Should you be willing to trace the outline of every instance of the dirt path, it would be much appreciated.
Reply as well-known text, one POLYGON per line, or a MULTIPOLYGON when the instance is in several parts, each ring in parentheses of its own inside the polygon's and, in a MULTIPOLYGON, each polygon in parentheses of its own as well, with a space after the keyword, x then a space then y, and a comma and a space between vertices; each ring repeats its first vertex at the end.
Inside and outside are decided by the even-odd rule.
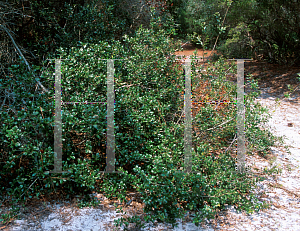
MULTIPOLYGON (((175 55, 182 56, 190 56, 194 55, 195 50, 196 50, 194 46, 188 43, 185 43, 184 45, 183 43, 181 47, 185 50, 181 51, 177 51, 176 50, 175 55)), ((196 57, 208 57, 212 55, 213 54, 218 54, 218 52, 217 51, 205 50, 201 49, 197 49, 196 57)))
MULTIPOLYGON (((264 168, 276 170, 282 168, 282 174, 275 173, 271 176, 266 177, 266 180, 260 183, 260 188, 257 192, 260 199, 269 201, 273 204, 271 208, 249 216, 243 213, 237 213, 233 207, 228 207, 228 210, 220 214, 215 220, 203 223, 202 228, 196 226, 191 222, 192 214, 188 214, 184 220, 178 220, 180 226, 175 230, 260 230, 300 230, 300 156, 300 127, 299 110, 300 91, 296 89, 295 93, 290 100, 283 99, 283 93, 288 89, 284 85, 284 83, 296 86, 296 73, 300 73, 300 68, 285 68, 261 62, 247 62, 245 65, 245 75, 251 72, 255 78, 260 77, 259 85, 262 90, 262 94, 257 100, 269 108, 273 113, 273 118, 268 124, 274 128, 274 133, 287 136, 286 144, 291 145, 291 154, 286 153, 283 147, 276 148, 272 148, 273 155, 273 159, 267 160, 259 157, 255 155, 247 157, 247 163, 253 164, 253 168, 259 173, 263 172, 264 168), (276 103, 276 98, 280 98, 280 104, 276 103)), ((74 200, 69 202, 67 201, 49 200, 44 202, 35 200, 30 202, 25 209, 21 209, 21 217, 8 225, 0 227, 0 230, 41 230, 45 231, 60 230, 78 231, 79 230, 113 230, 113 219, 120 216, 115 212, 112 204, 117 201, 109 200, 100 194, 92 195, 102 201, 102 204, 95 208, 89 208, 79 209, 74 204, 74 200)), ((142 214, 142 204, 137 201, 135 195, 131 194, 127 199, 132 199, 132 203, 124 210, 133 213, 142 214)), ((170 225, 157 223, 154 225, 149 225, 145 230, 172 230, 170 225)), ((180 54, 189 55, 194 51, 187 51, 180 54)))

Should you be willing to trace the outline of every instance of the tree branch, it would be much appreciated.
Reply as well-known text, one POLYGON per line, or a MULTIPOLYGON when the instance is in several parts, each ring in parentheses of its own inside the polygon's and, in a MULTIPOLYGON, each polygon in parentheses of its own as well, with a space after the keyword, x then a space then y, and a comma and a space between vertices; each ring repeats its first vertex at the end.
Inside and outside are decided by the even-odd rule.
MULTIPOLYGON (((21 51, 15 42, 13 38, 7 28, 1 24, 0 23, 0 28, 2 28, 8 35, 12 41, 12 42, 20 55, 24 61, 27 66, 29 71, 32 72, 32 71, 29 64, 23 55, 21 51)), ((38 84, 43 90, 43 91, 48 92, 48 90, 44 87, 40 81, 36 79, 36 80, 38 84)))
POLYGON ((228 120, 212 128, 206 129, 206 131, 212 130, 225 124, 231 121, 232 120, 233 120, 233 118, 229 120, 228 120))

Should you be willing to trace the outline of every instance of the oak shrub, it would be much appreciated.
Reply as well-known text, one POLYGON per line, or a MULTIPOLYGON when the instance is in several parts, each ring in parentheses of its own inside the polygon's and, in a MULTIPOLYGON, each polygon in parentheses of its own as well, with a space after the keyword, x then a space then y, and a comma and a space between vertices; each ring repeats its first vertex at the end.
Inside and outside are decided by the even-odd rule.
MULTIPOLYGON (((181 115, 183 107, 184 76, 181 67, 174 62, 175 57, 169 54, 175 51, 170 45, 170 39, 156 22, 152 22, 150 29, 140 28, 134 36, 124 36, 123 44, 117 41, 113 42, 101 41, 97 44, 81 43, 70 49, 60 48, 59 53, 62 60, 62 100, 72 102, 104 102, 106 95, 106 61, 97 59, 124 59, 115 61, 115 125, 116 147, 116 170, 124 172, 120 174, 99 174, 105 167, 105 143, 106 115, 105 106, 99 104, 87 105, 83 104, 63 106, 63 169, 66 173, 49 175, 43 172, 53 169, 54 151, 53 119, 54 107, 54 68, 34 67, 34 72, 41 73, 40 79, 49 89, 49 93, 37 94, 33 82, 33 75, 26 71, 24 63, 10 67, 11 80, 1 80, 1 87, 8 89, 13 84, 15 97, 10 107, 0 112, 4 122, 0 129, 2 148, 0 183, 3 198, 12 197, 14 202, 24 202, 29 198, 36 198, 56 192, 63 192, 68 199, 78 193, 87 196, 80 202, 81 206, 91 205, 91 200, 87 195, 93 191, 102 192, 109 198, 117 197, 122 202, 126 202, 126 193, 128 189, 139 191, 145 206, 144 211, 147 216, 130 218, 142 227, 145 221, 160 221, 169 222, 175 225, 175 219, 183 216, 187 210, 196 211, 193 222, 199 225, 204 218, 212 218, 228 204, 235 205, 237 209, 249 212, 257 211, 263 206, 252 192, 258 179, 253 177, 249 177, 249 173, 237 173, 235 169, 235 159, 230 151, 224 152, 224 147, 235 137, 234 119, 220 130, 216 129, 207 133, 207 141, 194 135, 193 140, 196 144, 196 149, 193 153, 193 171, 199 172, 186 174, 181 171, 184 166, 184 124, 181 115), (12 107, 18 108, 17 115, 13 114, 12 107)), ((213 106, 201 107, 194 121, 196 127, 203 129, 211 128, 234 115, 234 109, 227 108, 224 112, 214 111, 213 106)), ((216 96, 225 77, 225 62, 221 59, 216 64, 218 68, 210 71, 206 75, 202 75, 202 79, 211 81, 210 97, 216 96)), ((251 141, 265 136, 256 131, 256 125, 262 121, 263 115, 251 113, 251 105, 255 92, 248 96, 247 102, 249 110, 247 115, 248 127, 254 131, 253 136, 246 136, 251 141)), ((230 100, 236 92, 234 85, 225 83, 230 100)), ((193 81, 197 81, 196 74, 196 64, 193 64, 193 81)), ((123 219, 115 222, 119 225, 129 223, 123 219)), ((273 145, 270 141, 261 145, 273 145)))

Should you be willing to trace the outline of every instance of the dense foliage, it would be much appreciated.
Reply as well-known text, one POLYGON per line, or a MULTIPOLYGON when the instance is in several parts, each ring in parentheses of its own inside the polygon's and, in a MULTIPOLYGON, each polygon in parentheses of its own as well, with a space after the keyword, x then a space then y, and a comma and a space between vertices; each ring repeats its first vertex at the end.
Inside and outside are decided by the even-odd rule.
MULTIPOLYGON (((7 74, 0 81, 0 89, 4 96, 1 105, 0 117, 4 120, 0 128, 1 157, 0 186, 2 199, 17 202, 58 192, 69 198, 77 194, 87 195, 93 191, 103 192, 109 198, 116 197, 125 202, 127 190, 133 189, 139 192, 144 203, 145 221, 159 220, 174 223, 177 217, 181 217, 188 209, 197 212, 193 222, 198 224, 205 218, 211 218, 227 204, 233 204, 239 209, 251 212, 263 207, 252 192, 257 180, 247 173, 237 173, 235 167, 234 150, 226 147, 235 140, 235 107, 231 105, 215 106, 209 105, 195 109, 193 142, 195 146, 193 154, 193 171, 199 172, 186 174, 181 171, 184 166, 184 126, 182 114, 183 106, 184 72, 172 54, 177 47, 173 46, 171 36, 174 36, 173 20, 168 17, 163 18, 152 8, 152 20, 148 28, 141 26, 135 31, 123 34, 123 30, 129 30, 126 19, 115 21, 119 12, 113 2, 101 1, 104 5, 96 7, 96 2, 81 7, 69 3, 60 9, 69 10, 67 14, 49 12, 37 1, 31 2, 32 12, 39 7, 44 9, 35 14, 39 21, 34 23, 49 23, 49 30, 33 28, 38 36, 29 40, 29 47, 36 49, 36 55, 46 55, 37 65, 32 65, 32 73, 27 70, 27 64, 20 58, 3 73, 7 74), (54 151, 53 117, 54 109, 54 66, 45 57, 65 59, 62 63, 62 101, 75 102, 102 102, 106 100, 106 61, 101 59, 123 59, 115 61, 115 95, 116 170, 122 171, 122 174, 98 174, 105 169, 106 107, 100 104, 87 105, 83 104, 63 106, 63 170, 68 172, 61 174, 50 174, 44 172, 53 169, 54 151), (40 80, 49 91, 40 93, 35 81, 40 80), (48 50, 39 42, 40 36, 44 43, 53 40, 53 47, 48 50), (77 39, 76 25, 82 33, 82 40, 77 39), (56 23, 60 16, 63 23, 56 23), (76 7, 78 17, 74 18, 76 7), (223 121, 228 121, 220 127, 223 121)), ((223 58, 212 64, 205 74, 197 74, 197 63, 192 64, 193 92, 202 91, 201 95, 211 100, 233 100, 236 94, 236 85, 226 81, 226 73, 236 74, 236 67, 230 68, 223 58)), ((246 137, 252 151, 267 152, 269 147, 275 144, 274 139, 267 131, 258 127, 267 120, 261 105, 253 105, 253 100, 257 93, 257 84, 249 77, 247 83, 254 90, 246 96, 246 137)), ((80 205, 88 205, 91 199, 87 198, 80 205)), ((141 223, 143 217, 136 217, 134 222, 141 223)), ((211 20, 219 20, 219 16, 214 16, 211 20)), ((209 33, 213 34, 213 28, 209 33)))
POLYGON ((281 64, 296 65, 300 63, 299 52, 299 35, 300 23, 299 17, 300 6, 299 1, 295 0, 291 1, 287 0, 244 0, 240 1, 226 0, 214 0, 202 1, 190 0, 186 1, 176 0, 170 0, 170 10, 174 16, 175 22, 180 24, 179 32, 189 36, 194 43, 198 43, 204 47, 212 49, 217 39, 218 50, 228 57, 233 58, 250 58, 263 59, 272 62, 281 64))

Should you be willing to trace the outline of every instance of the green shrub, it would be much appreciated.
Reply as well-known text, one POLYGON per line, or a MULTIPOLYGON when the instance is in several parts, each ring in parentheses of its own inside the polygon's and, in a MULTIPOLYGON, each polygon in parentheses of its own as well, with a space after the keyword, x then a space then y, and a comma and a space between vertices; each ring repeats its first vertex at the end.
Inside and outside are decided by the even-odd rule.
POLYGON ((59 47, 69 48, 77 45, 78 41, 85 42, 94 43, 98 41, 109 41, 113 39, 120 39, 123 34, 128 33, 134 33, 130 29, 130 22, 126 15, 119 7, 115 1, 107 0, 92 0, 87 2, 75 0, 71 2, 65 1, 29 1, 27 10, 26 6, 24 15, 28 15, 35 20, 29 23, 24 23, 24 18, 19 15, 15 16, 19 22, 14 31, 22 31, 17 41, 36 57, 29 56, 35 65, 41 65, 43 57, 49 57, 49 55, 55 53, 59 47))
MULTIPOLYGON (((178 172, 178 169, 182 169, 182 152, 172 149, 173 142, 171 133, 165 140, 166 143, 156 150, 160 152, 159 158, 154 161, 155 165, 149 167, 147 172, 138 166, 134 169, 138 177, 130 176, 126 174, 128 181, 134 179, 135 188, 142 194, 142 198, 145 204, 144 210, 147 215, 143 218, 146 221, 160 221, 169 222, 175 225, 175 218, 182 217, 186 210, 191 210, 196 212, 196 216, 193 221, 197 226, 205 218, 213 218, 217 212, 223 209, 226 204, 234 204, 238 210, 244 210, 250 213, 268 205, 265 204, 257 204, 257 198, 251 191, 258 179, 246 177, 247 174, 240 174, 235 171, 235 159, 230 151, 224 153, 224 148, 228 147, 228 142, 234 138, 236 124, 234 119, 225 125, 205 133, 201 138, 194 136, 193 141, 197 150, 193 155, 193 170, 200 173, 186 175, 182 172, 178 172)), ((257 85, 250 77, 247 82, 253 91, 245 97, 246 111, 246 129, 252 131, 246 134, 246 140, 250 143, 255 143, 254 140, 264 140, 258 148, 267 148, 275 143, 272 136, 268 137, 269 134, 257 128, 257 124, 266 120, 263 108, 257 104, 255 110, 252 106, 254 97, 257 96, 257 85), (253 116, 255 111, 257 116, 253 116)), ((224 94, 224 88, 227 97, 223 98, 222 100, 232 101, 236 91, 236 85, 225 81, 226 72, 228 73, 229 66, 224 59, 220 59, 215 63, 214 68, 208 68, 208 73, 205 75, 201 75, 200 86, 207 80, 211 81, 211 86, 207 91, 206 100, 221 100, 218 96, 224 94)), ((214 127, 225 121, 235 117, 236 111, 232 105, 223 107, 221 112, 209 105, 202 108, 198 111, 194 121, 195 130, 203 130, 214 127)), ((194 71, 193 73, 193 83, 197 78, 194 71)), ((193 91, 197 91, 197 84, 193 85, 193 91)), ((231 73, 236 72, 236 68, 232 68, 231 73)), ((195 65, 191 69, 195 71, 195 65)), ((119 220, 115 224, 120 225, 119 220)), ((180 136, 183 136, 182 129, 180 136)), ((125 224, 126 220, 122 219, 125 224)))
MULTIPOLYGON (((101 42, 97 44, 82 44, 77 48, 70 50, 60 49, 61 57, 71 59, 63 62, 62 69, 62 101, 104 101, 106 89, 106 61, 97 61, 97 58, 124 58, 126 59, 116 64, 115 86, 116 92, 115 124, 117 165, 129 170, 137 164, 143 164, 147 165, 156 154, 152 148, 161 143, 160 133, 171 124, 170 118, 176 120, 179 99, 173 96, 180 94, 183 84, 182 79, 173 77, 181 75, 179 70, 173 64, 173 59, 166 59, 166 55, 170 53, 169 39, 165 39, 165 34, 157 28, 158 32, 140 28, 135 38, 125 38, 126 49, 118 42, 113 43, 101 42)), ((70 171, 61 176, 70 180, 52 178, 43 172, 51 169, 53 162, 53 136, 54 88, 53 69, 44 72, 41 77, 46 86, 50 91, 44 94, 37 94, 32 83, 33 76, 26 71, 25 65, 21 62, 19 66, 12 66, 11 71, 12 79, 1 79, 1 90, 11 90, 11 86, 18 86, 14 92, 16 101, 10 104, 10 108, 1 111, 1 115, 5 122, 1 128, 1 143, 5 144, 2 158, 1 185, 2 191, 19 199, 50 193, 55 187, 66 190, 71 194, 77 191, 82 191, 86 192, 94 189, 95 182, 102 177, 96 172, 104 170, 105 156, 100 152, 89 156, 76 148, 71 139, 75 131, 79 133, 86 132, 84 139, 86 146, 90 143, 93 151, 105 141, 105 108, 92 105, 67 105, 63 110, 63 169, 70 171), (17 114, 12 113, 11 106, 17 110, 17 114), (22 105, 22 99, 25 99, 25 105, 22 105)), ((103 186, 108 192, 111 188, 108 181, 103 186)), ((36 73, 40 68, 34 67, 36 73)))
POLYGON ((228 58, 251 58, 252 54, 251 45, 252 47, 254 46, 248 36, 249 34, 249 30, 246 25, 245 23, 239 23, 235 28, 231 28, 228 34, 229 38, 225 41, 223 41, 223 43, 218 49, 218 51, 222 52, 223 55, 228 58))
MULTIPOLYGON (((63 190, 70 196, 75 194, 96 191, 103 192, 109 198, 116 197, 124 203, 127 190, 132 188, 141 193, 145 208, 145 221, 159 220, 175 224, 175 219, 184 215, 185 211, 192 210, 197 213, 193 221, 198 225, 205 218, 211 218, 227 204, 234 204, 238 209, 252 212, 261 208, 251 190, 258 179, 247 177, 246 173, 236 173, 234 159, 229 152, 219 151, 227 145, 223 141, 231 141, 234 136, 234 120, 212 134, 206 131, 213 141, 199 140, 195 137, 196 148, 193 154, 193 171, 199 172, 187 174, 179 171, 183 169, 184 139, 184 125, 181 116, 183 105, 184 76, 182 71, 174 62, 174 56, 165 58, 175 50, 170 45, 170 39, 153 21, 150 29, 140 28, 133 37, 125 36, 122 44, 117 41, 106 42, 101 40, 96 44, 82 43, 71 49, 60 48, 59 53, 62 60, 62 101, 93 101, 105 101, 106 91, 106 62, 97 59, 124 59, 115 62, 115 124, 116 146, 116 170, 124 172, 120 174, 98 174, 105 168, 105 150, 102 146, 105 141, 105 107, 98 105, 68 105, 63 107, 63 169, 66 173, 51 175, 43 173, 52 168, 54 157, 53 152, 54 148, 53 139, 54 85, 53 68, 44 71, 40 78, 50 92, 37 95, 33 84, 32 75, 26 72, 24 63, 11 68, 11 79, 1 80, 2 92, 9 89, 15 93, 15 101, 11 103, 9 108, 1 111, 1 116, 5 121, 0 130, 1 143, 5 144, 2 159, 0 177, 2 194, 13 196, 17 200, 36 197, 58 190, 63 190), (83 142, 84 147, 88 152, 78 148, 78 143, 83 142), (17 109, 17 114, 13 113, 13 108, 17 109), (26 109, 17 108, 18 104, 26 109), (75 136, 77 143, 72 141, 75 136)), ((230 100, 235 94, 236 89, 224 80, 227 68, 223 58, 216 62, 216 68, 208 69, 208 74, 201 77, 211 82, 211 87, 207 96, 213 98, 226 92, 230 100)), ((196 127, 201 130, 214 127, 221 123, 221 119, 229 119, 235 115, 235 110, 225 106, 222 111, 215 110, 210 106, 200 110, 194 121, 196 127)), ((261 119, 249 112, 250 127, 261 119)), ((195 64, 193 65, 192 81, 196 81, 195 64)), ((130 220, 142 224, 142 218, 135 217, 130 220)), ((261 138, 265 134, 257 133, 256 138, 261 138)), ((35 72, 41 71, 39 67, 34 67, 35 72)), ((119 225, 127 221, 116 221, 119 225)), ((79 202, 82 206, 87 203, 79 202)))

